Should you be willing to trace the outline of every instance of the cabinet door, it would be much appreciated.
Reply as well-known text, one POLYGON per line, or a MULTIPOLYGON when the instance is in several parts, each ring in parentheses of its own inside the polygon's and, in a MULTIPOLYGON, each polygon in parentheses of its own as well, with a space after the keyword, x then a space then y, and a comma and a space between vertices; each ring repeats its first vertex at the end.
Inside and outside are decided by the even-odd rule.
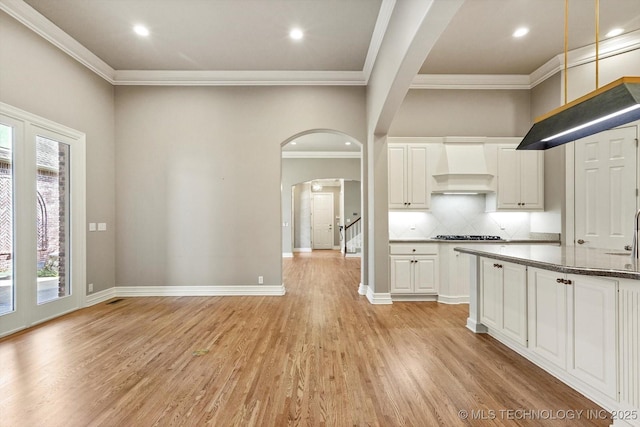
POLYGON ((568 288, 573 290, 569 320, 570 355, 568 368, 571 374, 597 389, 609 397, 615 400, 617 391, 616 370, 616 310, 617 282, 612 280, 582 276, 571 275, 567 278, 572 281, 572 285, 568 288))
POLYGON ((524 346, 527 346, 527 286, 526 267, 521 265, 501 262, 503 266, 502 271, 503 295, 503 308, 502 312, 503 320, 503 328, 502 332, 524 346))
POLYGON ((413 268, 412 257, 406 257, 390 256, 390 293, 413 293, 412 266, 413 268))
POLYGON ((521 209, 520 190, 520 181, 519 154, 514 147, 499 147, 498 152, 497 209, 521 209))
POLYGON ((498 263, 495 260, 486 258, 481 258, 481 297, 480 308, 481 322, 487 326, 498 329, 502 329, 502 308, 503 304, 502 297, 502 277, 501 270, 493 265, 498 263))
POLYGON ((530 268, 528 275, 528 313, 529 347, 532 351, 560 367, 566 370, 567 346, 567 308, 566 285, 557 282, 557 278, 563 278, 562 274, 549 271, 530 268))
POLYGON ((431 256, 429 257, 416 257, 416 261, 413 265, 414 271, 414 286, 415 293, 437 293, 438 273, 437 256, 431 256))
POLYGON ((521 207, 527 210, 544 209, 544 184, 543 153, 538 151, 526 151, 522 152, 516 152, 519 158, 520 170, 520 202, 525 204, 521 207))
POLYGON ((394 209, 406 208, 407 192, 406 152, 406 145, 389 145, 388 150, 388 186, 389 208, 394 209))
POLYGON ((423 144, 419 145, 408 145, 407 150, 407 185, 408 195, 407 200, 409 208, 416 208, 427 209, 429 206, 429 195, 427 187, 427 146, 423 144))

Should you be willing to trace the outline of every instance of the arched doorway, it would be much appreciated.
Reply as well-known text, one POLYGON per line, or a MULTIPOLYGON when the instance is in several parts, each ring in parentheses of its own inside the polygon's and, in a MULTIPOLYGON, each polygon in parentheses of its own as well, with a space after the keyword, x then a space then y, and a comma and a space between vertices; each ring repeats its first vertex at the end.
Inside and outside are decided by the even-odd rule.
MULTIPOLYGON (((281 203, 282 249, 283 257, 292 257, 294 252, 313 251, 311 232, 303 233, 301 227, 311 227, 309 213, 300 211, 303 197, 307 212, 310 208, 309 200, 316 194, 340 194, 339 198, 335 197, 333 220, 333 249, 345 250, 345 227, 362 216, 363 209, 362 184, 363 180, 362 144, 354 138, 339 131, 324 129, 314 129, 294 135, 282 143, 281 176, 281 203), (358 191, 358 207, 354 210, 353 199, 349 195, 355 185, 358 191)), ((358 243, 363 246, 361 234, 358 243)), ((363 275, 361 263, 361 279, 363 275)), ((360 250, 356 255, 362 255, 360 250)))

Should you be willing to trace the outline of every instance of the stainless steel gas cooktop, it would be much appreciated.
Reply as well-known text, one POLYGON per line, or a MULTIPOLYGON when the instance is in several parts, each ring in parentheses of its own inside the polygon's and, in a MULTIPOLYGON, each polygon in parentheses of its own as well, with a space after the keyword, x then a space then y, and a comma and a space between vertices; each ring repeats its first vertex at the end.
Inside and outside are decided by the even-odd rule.
POLYGON ((500 236, 482 235, 437 235, 432 239, 439 240, 502 240, 500 236))

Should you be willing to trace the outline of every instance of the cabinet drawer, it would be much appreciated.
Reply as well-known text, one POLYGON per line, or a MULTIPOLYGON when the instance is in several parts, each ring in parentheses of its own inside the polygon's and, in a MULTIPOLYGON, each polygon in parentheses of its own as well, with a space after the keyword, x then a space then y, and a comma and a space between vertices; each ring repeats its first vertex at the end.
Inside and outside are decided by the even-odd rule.
POLYGON ((436 244, 423 243, 415 244, 390 244, 390 255, 421 255, 438 254, 438 245, 436 244))

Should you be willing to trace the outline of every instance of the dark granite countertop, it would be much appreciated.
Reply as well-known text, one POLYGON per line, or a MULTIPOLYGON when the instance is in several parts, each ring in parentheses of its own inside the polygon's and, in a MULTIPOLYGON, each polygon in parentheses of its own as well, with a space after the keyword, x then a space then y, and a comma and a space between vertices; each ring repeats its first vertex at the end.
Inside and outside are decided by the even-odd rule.
POLYGON ((480 244, 543 244, 558 245, 562 242, 554 240, 534 239, 522 239, 488 240, 445 240, 430 238, 417 238, 415 239, 390 239, 388 243, 436 243, 459 244, 468 244, 466 243, 480 244))
POLYGON ((453 248, 459 252, 491 258, 563 273, 597 276, 626 278, 640 280, 640 263, 636 260, 632 259, 628 251, 602 249, 583 247, 544 245, 529 245, 523 244, 501 245, 487 244, 453 248))

